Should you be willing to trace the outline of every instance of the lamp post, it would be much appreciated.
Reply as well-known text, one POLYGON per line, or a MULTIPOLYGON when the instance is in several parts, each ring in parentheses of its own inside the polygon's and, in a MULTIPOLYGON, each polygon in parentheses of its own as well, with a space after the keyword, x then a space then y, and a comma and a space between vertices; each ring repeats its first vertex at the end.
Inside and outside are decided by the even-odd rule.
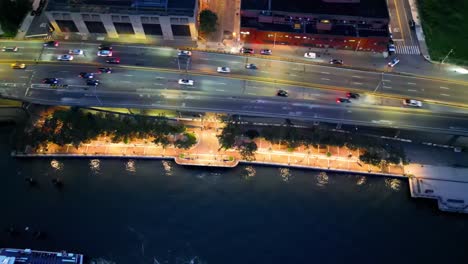
POLYGON ((276 33, 274 33, 274 42, 273 47, 275 47, 276 41, 276 33))
POLYGON ((442 59, 441 63, 442 65, 445 61, 453 51, 453 49, 451 49, 446 56, 442 59))
POLYGON ((361 40, 359 40, 356 47, 355 52, 357 52, 360 44, 361 40))

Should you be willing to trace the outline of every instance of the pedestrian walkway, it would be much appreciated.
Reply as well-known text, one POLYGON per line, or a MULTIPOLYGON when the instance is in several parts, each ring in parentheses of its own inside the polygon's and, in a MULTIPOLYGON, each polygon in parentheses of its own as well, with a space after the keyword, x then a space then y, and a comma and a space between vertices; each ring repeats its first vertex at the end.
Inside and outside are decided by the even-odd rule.
POLYGON ((396 55, 397 54, 401 54, 416 55, 420 55, 421 53, 418 45, 403 45, 397 42, 395 42, 396 55))

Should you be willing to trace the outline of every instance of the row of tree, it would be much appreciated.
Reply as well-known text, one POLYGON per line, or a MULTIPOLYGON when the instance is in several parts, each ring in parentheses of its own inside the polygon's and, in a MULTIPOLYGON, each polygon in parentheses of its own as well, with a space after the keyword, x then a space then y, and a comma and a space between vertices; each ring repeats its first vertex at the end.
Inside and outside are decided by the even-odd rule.
POLYGON ((75 107, 68 110, 57 110, 40 125, 34 127, 28 131, 25 140, 26 145, 36 147, 48 142, 52 142, 61 146, 71 144, 77 147, 83 143, 87 143, 95 139, 99 136, 105 136, 110 138, 111 142, 115 143, 120 142, 128 143, 132 139, 152 139, 153 143, 165 146, 172 144, 176 147, 181 148, 189 148, 196 143, 195 135, 188 133, 183 125, 170 123, 166 117, 149 117, 133 115, 132 116, 98 112, 96 113, 87 112, 75 107))
POLYGON ((222 132, 218 137, 222 149, 234 148, 240 150, 244 158, 252 159, 257 148, 253 139, 260 137, 274 144, 286 144, 287 148, 292 150, 299 146, 313 147, 328 146, 346 147, 352 150, 361 149, 365 151, 359 157, 362 162, 378 166, 383 162, 393 164, 406 163, 407 159, 404 150, 401 145, 394 143, 391 144, 379 138, 355 133, 350 133, 334 131, 318 126, 307 128, 299 128, 293 125, 291 121, 287 120, 281 127, 273 126, 260 128, 246 124, 232 118, 227 120, 222 132))

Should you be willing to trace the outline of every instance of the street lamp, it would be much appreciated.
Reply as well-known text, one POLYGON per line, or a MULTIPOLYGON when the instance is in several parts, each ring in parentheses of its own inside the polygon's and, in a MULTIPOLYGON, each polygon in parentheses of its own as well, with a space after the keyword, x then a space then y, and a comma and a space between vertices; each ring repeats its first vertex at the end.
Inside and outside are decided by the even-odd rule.
POLYGON ((445 63, 444 62, 449 56, 453 51, 453 49, 451 49, 446 56, 442 59, 441 64, 445 63))

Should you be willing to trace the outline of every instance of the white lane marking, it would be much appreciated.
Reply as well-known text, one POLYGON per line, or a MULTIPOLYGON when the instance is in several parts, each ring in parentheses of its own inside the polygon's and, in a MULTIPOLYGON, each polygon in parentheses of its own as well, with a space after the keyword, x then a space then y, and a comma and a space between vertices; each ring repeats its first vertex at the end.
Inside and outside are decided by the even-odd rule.
POLYGON ((391 80, 382 79, 383 82, 391 82, 391 80))
POLYGON ((290 74, 290 76, 297 77, 299 75, 294 74, 290 74))
POLYGON ((328 72, 321 72, 319 73, 326 74, 331 74, 328 72))
POLYGON ((350 77, 357 78, 363 78, 360 76, 353 75, 353 76, 350 77))
POLYGON ((249 88, 260 89, 261 89, 261 87, 255 86, 248 86, 249 88))
POLYGON ((153 85, 160 86, 164 85, 163 84, 157 83, 153 83, 153 85))
POLYGON ((130 77, 134 75, 125 74, 124 76, 130 77))
POLYGON ((298 71, 302 71, 302 69, 300 68, 292 68, 292 70, 298 71))
POLYGON ((21 78, 26 79, 30 77, 25 76, 21 76, 18 78, 21 78))
POLYGON ((269 73, 269 71, 258 71, 264 73, 269 73))
POLYGON ((451 88, 441 86, 440 88, 442 89, 449 90, 451 88))
POLYGON ((451 96, 448 94, 440 94, 443 96, 451 96))
POLYGON ((126 83, 130 83, 130 81, 122 81, 120 82, 126 83))
POLYGON ((156 76, 155 78, 158 79, 165 79, 165 77, 156 76))
POLYGON ((330 81, 330 79, 325 78, 321 78, 321 79, 326 81, 330 81))
POLYGON ((257 95, 254 93, 248 93, 246 94, 253 95, 257 95))
POLYGON ((416 85, 416 83, 411 82, 407 82, 407 84, 412 85, 416 85))
POLYGON ((216 91, 220 92, 224 92, 226 90, 220 89, 216 89, 216 91))
POLYGON ((64 73, 68 72, 70 71, 58 71, 64 73))
POLYGON ((417 91, 413 89, 408 89, 408 91, 415 92, 417 91))
POLYGON ((352 82, 352 84, 361 85, 364 83, 356 82, 352 82))
POLYGON ((216 83, 214 84, 222 85, 226 85, 226 83, 216 83))
POLYGON ((393 87, 387 86, 383 86, 384 89, 391 89, 393 87))

